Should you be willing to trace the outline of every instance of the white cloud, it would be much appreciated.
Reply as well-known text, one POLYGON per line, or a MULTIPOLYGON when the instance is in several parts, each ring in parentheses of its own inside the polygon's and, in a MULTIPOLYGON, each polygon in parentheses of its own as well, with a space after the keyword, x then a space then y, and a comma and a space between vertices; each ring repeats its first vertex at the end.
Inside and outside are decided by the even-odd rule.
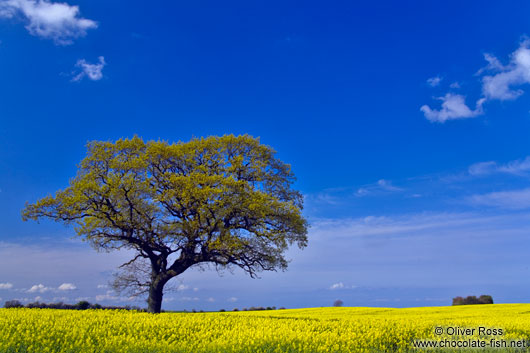
POLYGON ((333 194, 333 190, 324 190, 324 191, 313 194, 304 194, 304 201, 320 204, 338 205, 340 203, 340 199, 335 195, 333 194))
POLYGON ((530 171, 530 157, 527 157, 523 160, 518 160, 512 161, 504 165, 500 165, 498 169, 499 172, 502 172, 512 174, 522 174, 522 173, 530 171))
POLYGON ((207 302, 215 302, 215 299, 213 297, 209 297, 207 300, 207 302))
POLYGON ((57 301, 65 302, 69 300, 69 298, 64 296, 60 296, 62 297, 53 297, 52 302, 59 302, 57 301))
POLYGON ((75 284, 70 283, 62 283, 58 288, 58 290, 63 291, 74 290, 78 288, 74 285, 75 284))
POLYGON ((485 58, 488 62, 488 66, 478 72, 491 71, 496 72, 495 74, 482 77, 483 95, 489 99, 508 100, 512 100, 517 98, 523 94, 523 90, 512 88, 515 86, 530 83, 530 40, 527 39, 521 43, 518 49, 510 55, 510 62, 505 66, 495 57, 489 54, 485 54, 485 58))
POLYGON ((441 77, 437 76, 435 77, 434 77, 427 79, 427 83, 432 87, 435 87, 439 85, 442 79, 441 77))
POLYGON ((0 289, 10 289, 14 286, 10 283, 0 283, 0 289))
POLYGON ((358 189, 356 193, 357 196, 364 196, 369 194, 370 193, 368 189, 364 187, 362 187, 358 189))
POLYGON ((499 164, 494 161, 481 162, 471 165, 468 169, 469 174, 475 176, 488 175, 496 173, 503 173, 517 175, 526 175, 530 170, 530 156, 529 156, 522 160, 517 160, 511 161, 505 164, 499 164))
POLYGON ((329 289, 331 290, 342 289, 344 288, 344 284, 341 282, 337 282, 339 283, 334 283, 336 284, 331 285, 329 289))
POLYGON ((97 287, 99 289, 105 289, 109 288, 109 286, 105 284, 98 284, 97 287))
POLYGON ((489 64, 485 67, 480 69, 477 73, 477 75, 479 75, 488 70, 502 70, 504 67, 498 59, 494 56, 490 54, 486 53, 484 54, 484 58, 488 63, 489 64))
POLYGON ((508 209, 525 209, 530 208, 530 188, 517 190, 495 192, 473 195, 466 199, 471 204, 477 206, 487 206, 508 209))
POLYGON ((490 174, 497 170, 497 163, 493 161, 489 161, 485 162, 482 162, 476 163, 472 165, 468 168, 468 173, 473 176, 484 175, 490 174))
POLYGON ((320 220, 314 223, 311 228, 313 232, 322 235, 330 236, 334 239, 352 238, 368 236, 403 235, 408 236, 418 232, 428 231, 429 229, 462 227, 482 222, 483 219, 467 213, 422 213, 392 217, 378 216, 370 216, 358 218, 342 219, 330 219, 320 220))
POLYGON ((96 295, 95 297, 96 301, 105 301, 124 302, 129 302, 134 301, 138 298, 132 297, 128 297, 116 296, 114 292, 109 290, 105 293, 107 294, 100 295, 96 295))
MULTIPOLYGON (((465 103, 465 97, 457 94, 448 93, 443 97, 438 97, 442 102, 442 106, 440 110, 432 109, 427 105, 423 105, 420 109, 424 114, 427 119, 433 122, 444 122, 448 120, 456 119, 471 118, 483 114, 483 110, 482 106, 484 102, 492 100, 515 100, 525 92, 517 86, 530 83, 530 39, 526 39, 520 43, 519 47, 510 56, 508 65, 503 65, 499 59, 493 55, 489 54, 484 54, 484 59, 489 63, 475 74, 483 77, 481 79, 483 97, 477 100, 476 105, 474 110, 465 103)), ((459 82, 455 82, 450 85, 451 88, 460 88, 459 82)))
POLYGON ((37 284, 39 285, 34 285, 26 292, 31 293, 36 293, 34 292, 44 293, 53 289, 51 287, 47 287, 42 284, 37 284))
POLYGON ((188 285, 180 284, 176 289, 178 290, 176 291, 181 291, 189 289, 189 286, 188 285))
POLYGON ((348 289, 353 289, 357 287, 353 285, 344 285, 344 283, 342 282, 337 282, 339 283, 335 283, 329 287, 329 290, 333 290, 348 289))
POLYGON ((394 186, 391 181, 383 179, 379 179, 376 183, 363 186, 358 189, 355 194, 357 196, 365 196, 372 193, 377 192, 385 191, 390 192, 397 192, 402 191, 405 189, 398 187, 394 186))
POLYGON ((71 79, 75 82, 79 81, 85 77, 93 81, 101 80, 103 76, 102 71, 106 63, 103 56, 98 56, 99 63, 94 64, 88 63, 85 59, 81 59, 77 61, 76 66, 82 70, 71 79))
POLYGON ((26 28, 32 35, 47 39, 52 39, 57 44, 65 45, 72 44, 74 38, 85 36, 88 29, 97 28, 97 23, 92 20, 83 18, 79 16, 79 7, 70 5, 66 3, 51 2, 47 0, 0 0, 0 17, 4 17, 10 18, 16 15, 20 14, 26 18, 27 22, 26 28))
POLYGON ((384 179, 380 179, 377 183, 381 188, 381 189, 389 191, 402 191, 403 189, 392 185, 391 182, 384 179))
POLYGON ((96 295, 95 299, 97 300, 95 301, 106 301, 113 300, 115 301, 119 299, 117 296, 111 294, 111 293, 107 293, 103 295, 96 295))
POLYGON ((473 110, 466 105, 464 95, 448 93, 445 96, 436 98, 442 101, 441 108, 440 110, 432 109, 427 105, 423 105, 420 109, 428 120, 432 122, 438 122, 443 123, 448 120, 471 118, 483 114, 483 110, 482 106, 486 98, 482 98, 477 101, 475 109, 473 110))
POLYGON ((231 297, 226 300, 229 302, 237 302, 238 300, 239 299, 235 297, 231 297))
POLYGON ((186 297, 188 296, 179 298, 179 300, 184 301, 199 301, 199 298, 197 297, 186 297))

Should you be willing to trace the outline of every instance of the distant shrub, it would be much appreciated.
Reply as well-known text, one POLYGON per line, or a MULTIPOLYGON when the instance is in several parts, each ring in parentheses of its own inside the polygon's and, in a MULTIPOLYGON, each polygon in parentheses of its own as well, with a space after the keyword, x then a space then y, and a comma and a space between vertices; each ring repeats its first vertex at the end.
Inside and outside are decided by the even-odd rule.
POLYGON ((10 301, 6 301, 4 305, 4 308, 19 308, 24 306, 17 300, 8 300, 10 301))
POLYGON ((38 301, 26 304, 25 306, 16 300, 5 301, 4 308, 18 308, 22 307, 29 308, 52 309, 84 310, 89 309, 116 309, 127 310, 144 311, 146 310, 136 306, 127 306, 123 307, 117 306, 103 306, 99 304, 92 304, 86 301, 81 301, 76 304, 66 304, 62 302, 52 303, 46 304, 48 303, 38 302, 38 301))
POLYGON ((453 306, 458 305, 462 305, 483 304, 493 304, 493 300, 491 296, 489 295, 482 295, 478 298, 475 296, 469 296, 465 298, 459 296, 454 298, 453 299, 452 304, 453 306))
POLYGON ((247 310, 251 311, 255 311, 266 310, 265 308, 260 306, 261 307, 252 307, 254 306, 251 307, 247 310))
POLYGON ((227 310, 223 309, 218 310, 221 312, 225 312, 227 310))
POLYGON ((483 304, 492 304, 494 303, 492 297, 493 296, 487 295, 482 295, 479 297, 479 301, 483 304))
POLYGON ((41 303, 37 301, 35 302, 26 304, 26 308, 38 308, 42 309, 43 308, 47 308, 47 305, 45 303, 41 303))
POLYGON ((81 310, 85 310, 89 309, 91 305, 90 304, 88 301, 80 301, 75 305, 76 309, 81 310))
POLYGON ((339 299, 337 300, 335 300, 333 304, 334 307, 342 307, 343 305, 343 301, 339 299))

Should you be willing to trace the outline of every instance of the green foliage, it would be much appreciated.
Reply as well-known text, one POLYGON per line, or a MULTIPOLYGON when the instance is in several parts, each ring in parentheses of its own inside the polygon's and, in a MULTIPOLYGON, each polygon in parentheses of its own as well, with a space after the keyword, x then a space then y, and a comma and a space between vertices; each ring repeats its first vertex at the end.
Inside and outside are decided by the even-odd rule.
POLYGON ((24 306, 17 300, 8 300, 10 301, 6 301, 4 305, 4 308, 20 308, 24 306))
POLYGON ((80 301, 74 306, 79 310, 86 310, 90 308, 91 304, 87 301, 80 301))
POLYGON ((475 296, 469 296, 465 298, 459 296, 454 298, 453 299, 452 305, 460 305, 481 304, 493 304, 493 300, 491 296, 489 295, 482 295, 478 298, 475 296))
POLYGON ((144 287, 163 286, 169 279, 182 273, 189 267, 203 263, 214 263, 217 267, 239 266, 253 277, 261 270, 286 269, 287 261, 283 255, 288 246, 294 244, 301 248, 307 245, 307 223, 301 214, 303 198, 301 194, 290 187, 295 179, 289 165, 275 158, 275 151, 252 137, 228 135, 220 137, 211 137, 170 144, 163 141, 144 141, 138 137, 110 142, 93 141, 87 144, 88 154, 80 163, 77 175, 66 188, 26 206, 22 213, 23 220, 45 217, 76 226, 76 233, 98 250, 135 249, 139 255, 125 265, 129 266, 139 259, 146 259, 151 266, 151 275, 144 281, 132 275, 123 276, 119 285, 144 287), (170 254, 177 259, 172 263, 168 263, 170 254))
POLYGON ((336 307, 342 307, 343 305, 343 301, 339 299, 338 299, 334 301, 333 306, 336 307))

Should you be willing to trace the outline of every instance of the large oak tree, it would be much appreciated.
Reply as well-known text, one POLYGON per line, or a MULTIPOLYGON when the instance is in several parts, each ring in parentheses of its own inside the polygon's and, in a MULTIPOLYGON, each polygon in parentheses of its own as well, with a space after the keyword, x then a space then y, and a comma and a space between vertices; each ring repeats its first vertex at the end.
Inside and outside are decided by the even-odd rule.
POLYGON ((286 269, 285 250, 294 243, 301 248, 307 246, 307 223, 301 214, 303 199, 299 192, 291 188, 295 178, 288 165, 276 158, 274 150, 248 135, 240 136, 227 135, 220 137, 211 137, 170 144, 163 141, 144 141, 137 137, 110 142, 93 141, 87 144, 87 155, 80 163, 77 174, 68 187, 25 207, 21 214, 24 220, 45 217, 61 222, 76 224, 75 232, 98 250, 133 249, 136 255, 124 265, 115 282, 116 288, 131 289, 135 293, 148 293, 148 311, 160 313, 164 287, 168 281, 194 266, 213 264, 218 268, 237 266, 254 278, 259 271, 286 269))

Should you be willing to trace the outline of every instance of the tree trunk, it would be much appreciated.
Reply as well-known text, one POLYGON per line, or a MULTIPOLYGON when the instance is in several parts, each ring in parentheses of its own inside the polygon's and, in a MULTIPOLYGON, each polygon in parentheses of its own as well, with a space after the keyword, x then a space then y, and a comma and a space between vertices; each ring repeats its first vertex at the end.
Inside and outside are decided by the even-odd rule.
POLYGON ((153 313, 160 313, 162 304, 163 294, 163 289, 165 282, 160 280, 156 280, 151 283, 149 290, 149 296, 147 301, 148 303, 148 312, 153 313))

